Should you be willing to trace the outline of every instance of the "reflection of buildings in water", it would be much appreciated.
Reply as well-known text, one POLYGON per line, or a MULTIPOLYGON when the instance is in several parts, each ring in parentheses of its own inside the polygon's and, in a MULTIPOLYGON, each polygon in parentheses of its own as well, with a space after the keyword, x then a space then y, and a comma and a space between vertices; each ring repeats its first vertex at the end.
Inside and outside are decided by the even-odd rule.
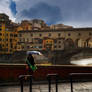
POLYGON ((72 61, 71 60, 71 64, 78 65, 92 65, 92 58, 87 58, 89 59, 83 59, 72 61))
POLYGON ((88 65, 92 64, 92 49, 86 50, 85 49, 79 53, 76 54, 71 57, 71 63, 70 61, 71 64, 80 65, 88 65))

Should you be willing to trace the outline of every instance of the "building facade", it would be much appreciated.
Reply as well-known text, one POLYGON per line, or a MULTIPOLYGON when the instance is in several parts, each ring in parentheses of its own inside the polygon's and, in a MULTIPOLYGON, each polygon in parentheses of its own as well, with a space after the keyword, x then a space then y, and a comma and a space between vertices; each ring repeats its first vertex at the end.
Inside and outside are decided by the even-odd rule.
POLYGON ((82 48, 87 47, 92 48, 92 28, 70 28, 72 29, 68 29, 54 30, 43 30, 45 31, 37 30, 33 31, 31 30, 25 30, 27 31, 22 30, 18 32, 19 44, 20 50, 29 50, 33 49, 40 50, 62 50, 74 48, 82 48))
POLYGON ((32 24, 27 20, 22 20, 20 24, 18 24, 18 28, 17 29, 18 31, 23 30, 32 30, 32 24))
POLYGON ((72 26, 61 24, 53 24, 55 25, 51 25, 50 28, 50 29, 54 30, 58 30, 65 29, 74 28, 72 26))
POLYGON ((60 25, 55 25, 50 28, 43 20, 35 19, 31 21, 25 20, 23 20, 20 24, 12 23, 8 16, 4 14, 0 14, 0 54, 11 54, 16 51, 31 50, 53 50, 51 51, 58 50, 65 50, 75 48, 92 48, 92 28, 74 28, 71 26, 66 26, 62 24, 60 25))
POLYGON ((15 50, 16 52, 17 46, 16 47, 17 43, 18 40, 17 37, 17 26, 16 28, 17 24, 11 22, 11 19, 10 21, 8 16, 4 14, 0 14, 0 54, 12 54, 15 50))
POLYGON ((39 19, 34 19, 30 21, 32 25, 32 30, 49 30, 50 28, 43 20, 39 19))

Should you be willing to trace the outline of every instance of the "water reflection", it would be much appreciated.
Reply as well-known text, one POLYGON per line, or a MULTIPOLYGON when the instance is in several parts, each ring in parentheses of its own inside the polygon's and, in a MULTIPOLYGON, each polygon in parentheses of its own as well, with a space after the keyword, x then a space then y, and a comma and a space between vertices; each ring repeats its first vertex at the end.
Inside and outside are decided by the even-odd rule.
POLYGON ((71 64, 80 65, 92 65, 92 58, 87 58, 89 59, 84 59, 71 61, 71 64))

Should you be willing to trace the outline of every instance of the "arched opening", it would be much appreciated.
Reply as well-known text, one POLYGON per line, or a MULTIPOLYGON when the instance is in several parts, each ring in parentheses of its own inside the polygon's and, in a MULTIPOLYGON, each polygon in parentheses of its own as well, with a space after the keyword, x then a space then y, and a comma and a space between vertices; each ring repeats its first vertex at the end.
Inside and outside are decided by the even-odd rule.
POLYGON ((75 42, 75 47, 78 48, 78 40, 80 39, 76 39, 75 42))
POLYGON ((75 44, 75 45, 77 48, 80 47, 84 47, 85 43, 82 39, 76 39, 75 44))
POLYGON ((72 39, 70 38, 69 38, 65 40, 64 45, 65 45, 65 49, 69 49, 74 48, 74 43, 72 39))
POLYGON ((86 47, 92 48, 92 39, 90 38, 89 37, 86 41, 86 47))

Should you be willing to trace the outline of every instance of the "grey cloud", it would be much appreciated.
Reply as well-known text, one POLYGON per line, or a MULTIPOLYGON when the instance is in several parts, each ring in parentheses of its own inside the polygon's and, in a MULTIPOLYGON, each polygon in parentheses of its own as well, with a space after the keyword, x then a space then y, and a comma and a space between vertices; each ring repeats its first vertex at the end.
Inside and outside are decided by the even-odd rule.
POLYGON ((71 24, 77 26, 75 25, 79 26, 78 25, 80 26, 81 25, 85 26, 83 25, 88 26, 88 25, 91 26, 92 24, 92 0, 37 0, 36 2, 33 0, 23 0, 23 2, 22 2, 19 0, 21 2, 16 2, 18 3, 17 5, 19 6, 19 10, 17 6, 17 9, 18 13, 17 14, 17 20, 20 20, 24 18, 29 19, 36 18, 40 18, 44 19, 47 23, 51 24, 52 23, 58 23, 58 22, 71 24), (41 2, 43 1, 44 3, 41 2))
POLYGON ((51 6, 45 3, 41 2, 37 4, 31 8, 27 10, 23 10, 20 14, 20 17, 16 18, 19 20, 21 16, 21 18, 30 19, 36 18, 45 20, 46 23, 50 24, 55 23, 60 20, 62 20, 61 12, 59 7, 55 6, 51 6))

